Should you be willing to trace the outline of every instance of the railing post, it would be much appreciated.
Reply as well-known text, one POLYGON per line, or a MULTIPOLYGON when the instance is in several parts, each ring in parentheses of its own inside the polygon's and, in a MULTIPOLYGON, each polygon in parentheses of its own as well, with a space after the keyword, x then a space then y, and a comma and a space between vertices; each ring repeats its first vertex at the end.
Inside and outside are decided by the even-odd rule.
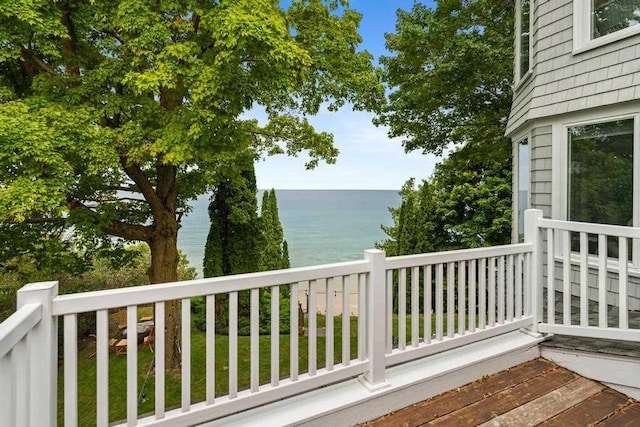
POLYGON ((18 308, 30 303, 37 303, 42 305, 42 319, 30 333, 29 337, 31 356, 29 360, 29 409, 30 413, 29 420, 31 426, 55 426, 57 422, 57 370, 58 366, 57 353, 57 318, 52 315, 52 299, 58 295, 58 282, 40 282, 26 285, 17 292, 17 304, 18 308))
POLYGON ((370 264, 370 271, 368 277, 366 307, 367 326, 366 330, 367 342, 367 354, 369 362, 369 371, 358 379, 371 391, 380 389, 389 385, 386 379, 385 338, 386 317, 385 313, 386 307, 386 273, 385 268, 386 260, 385 251, 372 249, 365 251, 365 258, 370 264))
POLYGON ((543 218, 543 211, 535 209, 529 209, 525 211, 525 242, 533 244, 533 249, 531 257, 530 276, 530 312, 533 318, 533 325, 529 328, 533 333, 538 333, 538 324, 542 319, 542 286, 543 280, 542 276, 543 270, 543 246, 542 233, 538 225, 538 220, 543 218))

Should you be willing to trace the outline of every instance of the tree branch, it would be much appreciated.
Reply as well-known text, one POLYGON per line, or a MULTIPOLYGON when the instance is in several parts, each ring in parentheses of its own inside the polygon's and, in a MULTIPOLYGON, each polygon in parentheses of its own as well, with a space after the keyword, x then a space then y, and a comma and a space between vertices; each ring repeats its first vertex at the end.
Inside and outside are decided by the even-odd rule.
MULTIPOLYGON (((101 227, 102 231, 111 235, 129 240, 150 241, 152 234, 152 230, 150 227, 126 223, 117 220, 113 220, 108 224, 101 227)), ((76 200, 72 200, 68 202, 68 207, 70 211, 82 211, 90 213, 97 224, 98 222, 98 214, 81 202, 76 200)))
POLYGON ((120 160, 125 172, 133 181, 139 189, 141 193, 150 205, 152 213, 156 216, 160 214, 164 211, 164 207, 161 201, 147 177, 138 165, 127 165, 125 157, 121 157, 120 160))

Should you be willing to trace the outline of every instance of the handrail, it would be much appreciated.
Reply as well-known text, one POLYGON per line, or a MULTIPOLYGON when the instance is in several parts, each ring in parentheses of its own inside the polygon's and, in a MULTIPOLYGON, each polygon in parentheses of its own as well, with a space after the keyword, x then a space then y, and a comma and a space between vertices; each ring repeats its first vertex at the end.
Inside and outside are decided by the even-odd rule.
POLYGON ((98 291, 58 296, 53 301, 53 315, 62 315, 116 308, 125 305, 139 305, 186 298, 254 289, 331 277, 364 273, 369 272, 370 264, 367 260, 357 261, 255 273, 241 274, 229 276, 195 280, 98 291))
POLYGON ((387 258, 386 265, 386 270, 401 268, 452 262, 465 261, 481 258, 483 258, 512 255, 531 252, 533 249, 533 245, 529 243, 516 244, 449 251, 412 255, 391 257, 387 258))
POLYGON ((42 308, 41 304, 34 303, 30 304, 26 304, 19 309, 6 320, 0 324, 0 359, 10 352, 42 319, 42 308))
POLYGON ((547 219, 540 219, 538 225, 540 228, 555 229, 573 232, 583 232, 591 234, 599 234, 631 238, 640 238, 640 228, 632 227, 601 224, 578 222, 547 219))

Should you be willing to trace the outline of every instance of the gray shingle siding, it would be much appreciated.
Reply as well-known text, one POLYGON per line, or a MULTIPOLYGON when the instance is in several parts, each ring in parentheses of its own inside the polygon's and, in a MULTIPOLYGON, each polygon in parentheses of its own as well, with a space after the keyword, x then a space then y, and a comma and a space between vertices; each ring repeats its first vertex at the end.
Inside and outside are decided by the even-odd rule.
POLYGON ((552 151, 551 147, 552 141, 552 130, 551 126, 543 126, 545 127, 534 128, 531 132, 531 204, 532 208, 539 209, 543 211, 545 217, 550 217, 551 213, 552 165, 552 151))
POLYGON ((573 0, 540 0, 535 3, 534 15, 532 76, 530 80, 515 89, 506 135, 510 135, 529 120, 538 119, 550 116, 629 101, 640 98, 640 34, 577 54, 573 56, 573 0))

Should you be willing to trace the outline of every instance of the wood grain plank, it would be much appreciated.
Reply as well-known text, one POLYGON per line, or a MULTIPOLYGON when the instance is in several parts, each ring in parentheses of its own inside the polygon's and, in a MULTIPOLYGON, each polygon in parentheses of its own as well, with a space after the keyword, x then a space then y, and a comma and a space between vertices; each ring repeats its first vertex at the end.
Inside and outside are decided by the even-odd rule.
POLYGON ((545 421, 550 418, 578 404, 591 396, 598 393, 605 388, 602 384, 580 377, 574 381, 543 395, 536 399, 531 401, 490 420, 480 425, 482 427, 490 427, 494 426, 509 427, 516 427, 528 425, 533 426, 545 421))
POLYGON ((603 420, 616 411, 628 404, 628 398, 622 394, 611 389, 605 389, 604 391, 587 399, 581 403, 563 412, 541 424, 541 426, 550 427, 579 427, 594 423, 603 420))
POLYGON ((479 401, 491 395, 514 386, 551 370, 556 369, 555 365, 543 359, 536 359, 484 378, 414 405, 395 412, 365 424, 378 427, 417 426, 479 401))
POLYGON ((578 375, 563 368, 558 368, 544 374, 493 395, 487 398, 432 421, 427 425, 479 425, 538 398, 578 379, 578 375))
POLYGON ((608 427, 635 427, 640 425, 640 403, 635 402, 600 423, 596 424, 597 426, 608 427))

